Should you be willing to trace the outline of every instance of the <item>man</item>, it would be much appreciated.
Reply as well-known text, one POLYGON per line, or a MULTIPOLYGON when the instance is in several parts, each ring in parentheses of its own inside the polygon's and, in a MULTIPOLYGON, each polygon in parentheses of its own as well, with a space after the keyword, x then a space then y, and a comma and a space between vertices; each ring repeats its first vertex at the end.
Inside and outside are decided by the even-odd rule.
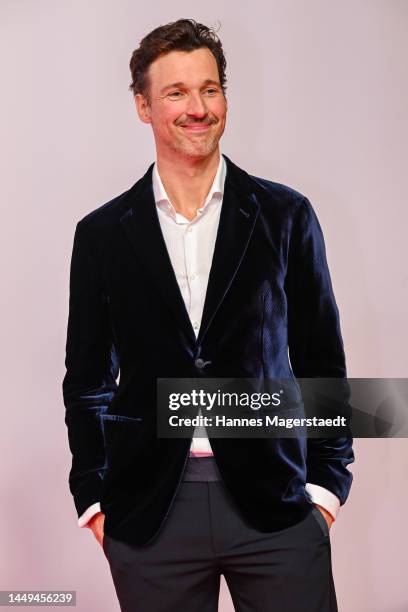
POLYGON ((159 378, 239 377, 243 378, 346 377, 346 368, 338 311, 332 289, 321 228, 308 198, 289 187, 250 175, 220 153, 219 142, 226 125, 225 60, 220 41, 213 31, 193 20, 183 19, 155 29, 143 39, 131 58, 132 88, 139 118, 153 128, 157 158, 140 180, 124 193, 85 216, 76 226, 71 265, 70 302, 63 390, 70 446, 73 456, 70 484, 81 526, 89 526, 107 555, 122 611, 154 612, 178 610, 216 612, 221 574, 225 575, 237 611, 337 611, 331 567, 329 529, 350 490, 352 475, 346 466, 354 460, 351 439, 275 438, 158 438, 156 416, 156 383, 159 378))

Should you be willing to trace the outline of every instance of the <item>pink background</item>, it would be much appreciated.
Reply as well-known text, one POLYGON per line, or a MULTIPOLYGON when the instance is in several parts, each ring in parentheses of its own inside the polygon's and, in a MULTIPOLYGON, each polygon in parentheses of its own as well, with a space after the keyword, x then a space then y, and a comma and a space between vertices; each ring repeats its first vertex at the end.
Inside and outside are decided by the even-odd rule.
MULTIPOLYGON (((89 529, 80 530, 67 482, 70 463, 62 397, 68 298, 69 261, 75 224, 83 215, 129 188, 154 160, 154 145, 150 127, 139 123, 128 87, 130 54, 145 34, 158 25, 185 16, 212 25, 221 22, 220 34, 227 58, 229 117, 220 149, 250 173, 290 185, 311 198, 324 230, 330 268, 340 311, 350 377, 406 377, 408 275, 406 269, 407 221, 406 185, 408 84, 407 37, 408 2, 401 0, 277 1, 242 3, 208 0, 201 10, 191 10, 191 1, 156 1, 149 12, 142 3, 116 0, 2 1, 0 8, 2 175, 1 255, 2 281, 2 419, 1 428, 0 589, 76 589, 79 612, 119 610, 107 561, 89 529)), ((407 440, 360 440, 355 441, 354 485, 331 533, 333 564, 340 612, 406 612, 408 606, 407 586, 402 573, 408 566, 406 518, 408 455, 407 440)), ((234 610, 224 582, 219 604, 221 612, 234 610)))

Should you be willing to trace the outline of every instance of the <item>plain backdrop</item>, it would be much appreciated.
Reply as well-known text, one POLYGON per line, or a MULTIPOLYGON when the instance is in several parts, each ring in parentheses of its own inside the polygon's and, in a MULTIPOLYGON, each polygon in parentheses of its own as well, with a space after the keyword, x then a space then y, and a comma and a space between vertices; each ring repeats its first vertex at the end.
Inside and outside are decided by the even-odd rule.
MULTIPOLYGON (((407 215, 408 2, 403 0, 253 0, 250 4, 219 0, 194 4, 180 0, 145 3, 127 0, 0 0, 1 163, 1 371, 2 375, 0 549, 0 589, 76 589, 79 612, 114 612, 119 609, 107 561, 90 530, 77 528, 77 517, 67 483, 71 459, 65 426, 62 394, 68 302, 69 267, 75 223, 87 213, 131 187, 156 157, 151 127, 139 122, 129 88, 129 58, 143 36, 157 26, 185 16, 219 28, 227 60, 229 116, 220 149, 249 173, 290 185, 311 199, 323 229, 335 293, 340 311, 349 377, 407 377, 407 215)), ((408 455, 406 439, 355 440, 354 484, 331 532, 333 568, 340 612, 407 612, 408 598, 403 572, 408 566, 406 518, 408 455)), ((224 581, 219 602, 221 612, 234 610, 224 581)))

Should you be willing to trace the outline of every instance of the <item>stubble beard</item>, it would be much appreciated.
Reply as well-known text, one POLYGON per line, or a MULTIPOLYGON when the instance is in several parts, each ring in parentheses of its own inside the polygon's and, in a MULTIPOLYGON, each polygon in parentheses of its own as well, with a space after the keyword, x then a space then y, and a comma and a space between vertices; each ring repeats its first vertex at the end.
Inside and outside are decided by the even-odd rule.
POLYGON ((194 157, 207 157, 216 150, 221 136, 222 135, 218 134, 210 134, 191 139, 187 138, 180 138, 173 141, 170 146, 174 152, 185 156, 194 157))

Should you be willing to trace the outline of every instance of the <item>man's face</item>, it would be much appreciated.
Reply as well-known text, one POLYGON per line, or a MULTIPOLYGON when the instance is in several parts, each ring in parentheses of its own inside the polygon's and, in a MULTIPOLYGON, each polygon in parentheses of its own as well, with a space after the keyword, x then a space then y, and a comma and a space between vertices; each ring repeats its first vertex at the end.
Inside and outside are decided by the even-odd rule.
POLYGON ((173 51, 159 57, 150 65, 148 74, 150 83, 149 89, 151 102, 150 107, 140 93, 135 96, 138 113, 142 121, 152 124, 158 154, 167 155, 177 153, 188 157, 201 158, 208 157, 216 148, 225 128, 227 109, 227 104, 220 84, 216 60, 208 48, 201 48, 190 52, 173 51))

